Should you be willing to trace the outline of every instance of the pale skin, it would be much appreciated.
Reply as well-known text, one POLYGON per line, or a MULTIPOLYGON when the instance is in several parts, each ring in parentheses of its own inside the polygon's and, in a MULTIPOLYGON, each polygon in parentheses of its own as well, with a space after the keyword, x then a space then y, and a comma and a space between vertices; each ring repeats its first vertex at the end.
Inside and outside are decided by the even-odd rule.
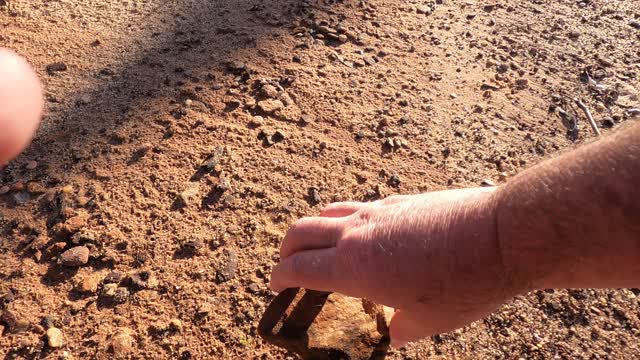
POLYGON ((295 286, 337 292, 358 297, 364 297, 398 309, 389 327, 393 346, 399 346, 431 335, 453 330, 486 316, 517 295, 544 288, 615 288, 640 286, 640 156, 640 125, 633 125, 598 141, 524 171, 505 185, 491 189, 481 188, 443 191, 418 195, 392 197, 371 203, 344 202, 328 205, 318 217, 303 218, 291 226, 282 243, 280 263, 272 270, 271 287, 275 292, 295 286))
MULTIPOLYGON (((275 291, 296 287, 338 292, 357 297, 364 297, 398 309, 391 323, 392 345, 399 346, 435 334, 452 330, 484 317, 515 296, 535 289, 590 287, 599 288, 640 287, 640 185, 640 126, 635 125, 527 170, 501 187, 452 190, 417 195, 395 196, 371 203, 345 202, 328 205, 318 216, 300 219, 291 226, 282 243, 280 263, 274 267, 270 286, 275 291)), ((41 118, 43 109, 42 89, 35 73, 25 60, 10 51, 0 49, 0 166, 15 157, 29 142, 41 118)))
POLYGON ((36 74, 26 60, 9 50, 0 48, 0 168, 8 161, 15 157, 30 141, 41 119, 44 103, 41 84, 36 74))

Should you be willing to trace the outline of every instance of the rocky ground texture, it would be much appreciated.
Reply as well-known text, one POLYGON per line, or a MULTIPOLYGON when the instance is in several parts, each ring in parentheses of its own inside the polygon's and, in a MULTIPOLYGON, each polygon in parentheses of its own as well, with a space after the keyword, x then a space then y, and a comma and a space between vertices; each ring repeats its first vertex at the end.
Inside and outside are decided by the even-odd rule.
MULTIPOLYGON (((591 0, 437 0, 266 0, 132 0, 126 1, 0 0, 0 46, 15 49, 33 64, 46 86, 47 116, 30 149, 0 172, 0 355, 11 358, 156 358, 161 359, 244 358, 283 359, 297 356, 267 343, 258 334, 258 322, 274 295, 267 287, 271 267, 278 261, 278 247, 287 226, 301 216, 317 214, 322 206, 337 200, 373 200, 394 194, 503 183, 520 171, 544 159, 592 140, 596 136, 574 99, 584 101, 604 135, 640 114, 640 1, 591 0)), ((639 356, 640 293, 639 289, 540 291, 516 298, 487 319, 388 353, 388 359, 469 358, 548 359, 633 358, 639 356)))

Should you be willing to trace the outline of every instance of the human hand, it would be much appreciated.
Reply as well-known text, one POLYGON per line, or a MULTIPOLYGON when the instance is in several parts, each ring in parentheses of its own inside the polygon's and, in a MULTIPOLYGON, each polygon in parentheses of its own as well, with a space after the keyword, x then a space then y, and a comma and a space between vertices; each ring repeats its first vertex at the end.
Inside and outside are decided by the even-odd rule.
POLYGON ((331 204, 323 210, 319 217, 303 218, 290 228, 281 246, 281 262, 273 269, 270 287, 277 292, 293 287, 302 287, 316 290, 333 291, 356 297, 362 297, 397 309, 389 328, 392 344, 397 347, 428 336, 452 330, 484 317, 494 311, 503 303, 524 289, 514 286, 504 265, 497 233, 495 187, 444 191, 419 195, 395 196, 371 203, 348 202, 331 204))
POLYGON ((9 50, 0 48, 0 167, 21 152, 30 141, 41 119, 44 104, 40 82, 30 65, 21 57, 9 50))

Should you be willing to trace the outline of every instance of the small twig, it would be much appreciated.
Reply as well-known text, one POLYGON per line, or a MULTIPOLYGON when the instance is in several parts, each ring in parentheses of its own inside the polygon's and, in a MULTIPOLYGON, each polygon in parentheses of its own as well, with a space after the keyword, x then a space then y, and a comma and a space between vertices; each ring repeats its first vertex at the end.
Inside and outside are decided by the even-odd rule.
POLYGON ((585 104, 580 100, 576 98, 574 100, 579 107, 581 108, 588 120, 591 126, 595 133, 599 136, 601 136, 601 133, 591 113, 585 104))

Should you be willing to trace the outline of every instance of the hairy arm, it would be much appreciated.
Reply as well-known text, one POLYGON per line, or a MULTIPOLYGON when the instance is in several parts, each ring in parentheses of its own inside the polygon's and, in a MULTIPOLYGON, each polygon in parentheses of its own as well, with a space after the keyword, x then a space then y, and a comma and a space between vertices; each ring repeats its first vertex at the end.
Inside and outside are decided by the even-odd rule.
POLYGON ((630 128, 583 147, 575 151, 543 163, 520 174, 497 192, 497 216, 499 240, 505 264, 512 276, 511 281, 522 284, 527 288, 630 287, 640 287, 640 192, 640 124, 634 124, 630 128))

